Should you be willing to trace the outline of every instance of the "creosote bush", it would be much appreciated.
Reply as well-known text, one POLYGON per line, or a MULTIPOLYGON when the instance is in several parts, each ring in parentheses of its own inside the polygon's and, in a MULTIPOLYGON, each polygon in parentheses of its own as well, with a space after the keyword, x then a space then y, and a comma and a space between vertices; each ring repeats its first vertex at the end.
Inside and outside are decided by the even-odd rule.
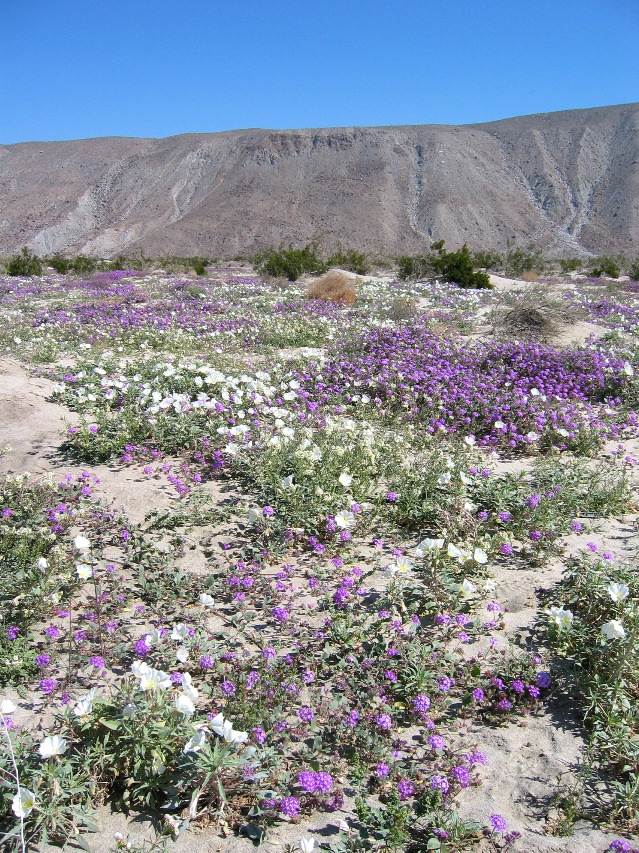
POLYGON ((24 246, 21 252, 13 255, 8 260, 6 266, 8 275, 13 276, 38 276, 42 274, 42 263, 39 257, 30 251, 24 246))
POLYGON ((466 244, 459 251, 447 252, 444 248, 444 241, 438 241, 430 247, 436 251, 428 255, 420 256, 402 256, 397 259, 398 267, 398 275, 401 280, 416 280, 421 278, 440 277, 449 282, 453 282, 463 288, 482 289, 491 287, 489 276, 484 272, 475 270, 476 263, 466 244))

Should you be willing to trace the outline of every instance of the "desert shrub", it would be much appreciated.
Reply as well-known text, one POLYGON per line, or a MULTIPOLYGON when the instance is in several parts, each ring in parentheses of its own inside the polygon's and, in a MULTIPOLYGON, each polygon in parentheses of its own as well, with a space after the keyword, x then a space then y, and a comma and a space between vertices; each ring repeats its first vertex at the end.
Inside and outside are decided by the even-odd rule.
POLYGON ((433 276, 434 270, 432 263, 432 259, 430 256, 418 255, 408 256, 400 256, 396 259, 398 266, 398 277, 402 280, 416 280, 429 278, 433 276))
POLYGON ((435 269, 446 280, 457 284, 464 288, 481 289, 491 287, 489 276, 485 272, 475 271, 472 258, 468 248, 465 243, 461 250, 453 252, 446 252, 442 246, 439 250, 439 256, 433 256, 432 263, 435 269))
POLYGON ((538 273, 533 270, 526 270, 521 276, 523 280, 529 282, 533 282, 538 280, 538 273))
POLYGON ((628 274, 631 280, 635 281, 639 281, 639 258, 637 258, 628 266, 628 274))
POLYGON ((481 250, 472 253, 472 257, 473 265, 477 268, 493 269, 494 270, 502 269, 504 264, 504 259, 502 255, 495 250, 481 250))
POLYGON ((392 302, 388 310, 388 317, 395 322, 400 322, 414 319, 417 315, 417 306, 415 300, 405 297, 396 297, 392 302))
POLYGON ((206 268, 209 262, 208 258, 196 256, 191 258, 190 257, 190 261, 192 268, 197 275, 202 276, 206 274, 206 268))
POLYGON ((576 257, 568 258, 560 259, 559 263, 562 272, 567 273, 575 271, 581 268, 583 263, 581 259, 576 257))
POLYGON ((509 244, 505 259, 505 271, 510 275, 518 277, 522 275, 525 271, 534 269, 539 270, 543 270, 545 265, 541 250, 531 245, 526 249, 516 248, 509 244))
POLYGON ((352 305, 356 300, 357 296, 357 292, 351 277, 337 270, 331 270, 320 277, 311 283, 308 288, 307 295, 310 299, 319 299, 325 301, 335 302, 345 305, 352 305))
POLYGON ((115 258, 108 263, 107 270, 143 270, 153 263, 152 259, 145 256, 141 251, 138 256, 130 256, 122 254, 118 254, 115 258))
MULTIPOLYGON (((99 264, 98 259, 80 254, 75 257, 71 262, 71 268, 75 273, 85 274, 93 272, 98 268, 99 264)), ((113 269, 118 269, 121 267, 109 267, 113 269)))
POLYGON ((277 249, 269 249, 255 257, 256 267, 260 273, 276 277, 284 277, 291 281, 296 281, 303 273, 312 272, 320 274, 326 271, 327 265, 320 254, 316 243, 311 243, 302 248, 294 248, 290 243, 288 249, 282 245, 277 249))
POLYGON ((39 257, 31 252, 24 246, 21 252, 13 255, 9 259, 7 263, 7 273, 11 276, 36 276, 42 274, 42 263, 39 257))
POLYGON ((594 259, 589 274, 592 276, 597 277, 601 277, 604 275, 615 279, 619 277, 620 273, 620 267, 618 263, 613 257, 607 256, 601 256, 594 259))
POLYGON ((47 258, 46 261, 57 272, 61 274, 66 274, 71 267, 72 263, 70 259, 65 257, 59 253, 55 253, 55 254, 47 258))
POLYGON ((365 254, 354 249, 343 250, 340 244, 337 251, 330 255, 327 260, 327 265, 331 267, 337 267, 348 270, 360 275, 366 275, 370 270, 370 264, 365 254))

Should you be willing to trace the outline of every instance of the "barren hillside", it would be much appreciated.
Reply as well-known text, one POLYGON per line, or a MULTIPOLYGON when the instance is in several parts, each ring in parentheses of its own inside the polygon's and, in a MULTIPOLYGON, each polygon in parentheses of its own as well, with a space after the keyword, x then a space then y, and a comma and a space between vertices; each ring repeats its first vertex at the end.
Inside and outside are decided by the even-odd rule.
POLYGON ((70 250, 105 255, 141 247, 150 253, 231 255, 286 241, 304 242, 318 236, 326 246, 341 240, 351 246, 388 252, 415 251, 442 237, 451 245, 503 248, 509 238, 519 244, 533 242, 553 252, 639 252, 639 103, 521 117, 480 125, 312 129, 279 131, 254 129, 208 134, 187 134, 163 139, 109 138, 0 146, 0 252, 7 253, 26 245, 41 253, 70 250))

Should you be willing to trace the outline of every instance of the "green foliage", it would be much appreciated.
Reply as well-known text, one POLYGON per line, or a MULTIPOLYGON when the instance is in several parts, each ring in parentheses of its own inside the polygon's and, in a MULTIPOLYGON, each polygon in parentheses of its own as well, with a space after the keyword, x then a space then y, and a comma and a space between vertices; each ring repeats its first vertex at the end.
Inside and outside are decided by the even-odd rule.
POLYGON ((327 270, 327 263, 322 259, 317 243, 311 243, 302 248, 294 248, 291 243, 287 249, 283 244, 277 249, 271 248, 256 256, 255 260, 257 268, 260 273, 276 277, 284 277, 291 281, 295 281, 303 274, 309 272, 321 274, 327 270))
POLYGON ((397 257, 398 269, 398 275, 401 280, 415 280, 429 278, 436 276, 465 288, 480 289, 491 287, 489 276, 485 272, 475 271, 476 262, 465 244, 460 250, 453 252, 447 252, 444 248, 444 240, 433 243, 431 247, 437 254, 406 256, 397 257))
POLYGON ((71 267, 75 273, 84 274, 94 272, 99 266, 98 260, 92 257, 82 255, 78 255, 72 260, 71 267))
POLYGON ((524 272, 533 270, 540 271, 545 267, 545 263, 541 249, 531 245, 526 249, 519 247, 514 247, 509 240, 507 251, 505 258, 505 270, 507 274, 517 277, 521 276, 524 272))
POLYGON ((639 648, 639 611, 636 604, 639 588, 635 566, 614 564, 589 554, 572 560, 552 603, 569 609, 574 619, 568 627, 558 628, 550 621, 549 633, 557 649, 566 657, 581 700, 585 722, 590 732, 590 749, 594 767, 608 774, 614 801, 607 805, 605 819, 635 827, 639 804, 639 729, 636 707, 639 672, 637 665, 637 652, 639 648), (602 628, 612 625, 618 630, 608 637, 602 628))
POLYGON ((472 257, 473 265, 480 268, 496 270, 502 269, 504 264, 504 256, 495 250, 481 250, 472 253, 472 257))
POLYGON ((442 246, 439 250, 439 255, 433 258, 432 263, 436 271, 447 281, 455 283, 464 288, 480 289, 491 288, 489 276, 485 272, 475 271, 472 257, 466 243, 462 248, 455 252, 446 252, 442 246))
POLYGON ((106 269, 111 270, 125 270, 130 269, 139 270, 143 270, 153 263, 152 258, 145 257, 141 250, 139 256, 132 256, 119 254, 106 265, 106 269))
POLYGON ((198 275, 206 275, 207 258, 193 258, 192 262, 194 271, 198 275))
POLYGON ((608 256, 601 256, 594 259, 591 267, 588 274, 595 277, 607 276, 615 279, 619 277, 620 273, 620 266, 618 262, 615 258, 608 256))
POLYGON ((35 662, 36 650, 26 637, 18 636, 13 640, 9 640, 6 626, 0 619, 0 685, 15 684, 26 681, 35 677, 39 671, 35 662))
POLYGON ((23 247, 21 252, 10 257, 7 263, 7 273, 11 276, 37 276, 41 275, 43 270, 40 258, 25 247, 23 247))
POLYGON ((563 258, 559 260, 560 267, 563 273, 567 273, 579 270, 582 267, 583 263, 582 259, 575 257, 571 258, 563 258))
POLYGON ((370 264, 365 253, 359 252, 354 249, 343 250, 340 244, 337 251, 330 255, 327 259, 326 263, 328 267, 338 267, 342 269, 348 270, 360 275, 366 275, 370 270, 370 264))
POLYGON ((631 262, 628 268, 628 274, 631 280, 635 281, 639 281, 639 258, 637 258, 632 262, 631 262))
POLYGON ((419 255, 408 255, 397 257, 398 273, 400 280, 405 280, 415 281, 432 277, 434 273, 434 269, 431 256, 419 255))
POLYGON ((67 274, 72 268, 72 260, 58 253, 46 258, 46 261, 54 270, 60 274, 67 274))

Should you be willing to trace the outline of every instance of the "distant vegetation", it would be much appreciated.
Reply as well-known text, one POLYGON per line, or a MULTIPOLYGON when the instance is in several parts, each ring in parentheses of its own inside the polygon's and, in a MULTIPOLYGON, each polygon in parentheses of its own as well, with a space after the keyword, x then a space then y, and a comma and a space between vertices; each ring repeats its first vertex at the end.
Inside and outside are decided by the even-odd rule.
POLYGON ((398 275, 403 280, 435 277, 441 277, 448 281, 459 284, 463 288, 481 289, 491 287, 490 280, 486 272, 476 270, 477 264, 466 244, 460 250, 453 252, 444 251, 444 240, 431 244, 431 254, 419 256, 403 256, 398 259, 398 275))
MULTIPOLYGON (((398 276, 402 280, 426 280, 436 278, 455 283, 461 287, 474 289, 491 287, 487 271, 534 282, 539 276, 579 272, 586 276, 616 278, 625 273, 634 281, 639 281, 639 257, 632 259, 623 256, 573 257, 554 259, 545 257, 540 249, 532 245, 525 248, 508 245, 504 254, 494 249, 470 250, 467 245, 455 251, 446 251, 444 240, 431 244, 429 252, 388 258, 340 246, 331 252, 323 250, 316 241, 301 247, 279 245, 249 256, 237 256, 234 260, 250 263, 260 275, 295 281, 307 274, 319 276, 336 267, 364 276, 375 270, 398 276)), ((40 257, 25 247, 19 252, 0 260, 0 270, 11 276, 40 276, 50 267, 60 274, 86 275, 99 271, 162 269, 171 273, 194 273, 203 276, 213 267, 226 265, 226 260, 204 256, 183 256, 169 255, 151 258, 142 251, 134 255, 121 253, 109 260, 81 254, 73 256, 59 253, 40 257)))
POLYGON ((344 250, 340 245, 336 252, 324 257, 317 243, 313 242, 302 248, 295 248, 291 245, 287 248, 281 244, 278 249, 272 248, 254 256, 252 260, 259 272, 275 277, 283 277, 293 282, 306 273, 322 274, 332 267, 338 267, 365 276, 370 270, 370 262, 365 254, 352 249, 344 250))

